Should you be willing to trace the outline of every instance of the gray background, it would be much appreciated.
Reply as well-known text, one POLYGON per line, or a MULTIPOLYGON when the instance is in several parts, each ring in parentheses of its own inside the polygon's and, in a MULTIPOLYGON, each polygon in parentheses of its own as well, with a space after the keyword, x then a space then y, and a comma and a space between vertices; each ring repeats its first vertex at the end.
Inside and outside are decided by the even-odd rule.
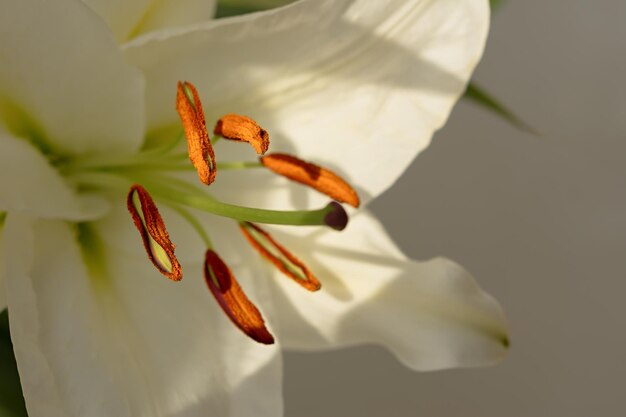
POLYGON ((437 134, 433 145, 414 162, 404 177, 372 206, 398 243, 410 257, 422 259, 443 254, 462 263, 502 302, 511 322, 513 346, 508 358, 499 367, 418 374, 405 369, 382 348, 364 347, 327 353, 287 355, 285 391, 287 412, 289 417, 389 416, 538 417, 626 416, 626 346, 625 325, 626 275, 624 261, 626 253, 626 0, 511 0, 495 15, 486 54, 475 77, 543 133, 541 139, 522 133, 469 103, 458 104, 447 126, 437 134))

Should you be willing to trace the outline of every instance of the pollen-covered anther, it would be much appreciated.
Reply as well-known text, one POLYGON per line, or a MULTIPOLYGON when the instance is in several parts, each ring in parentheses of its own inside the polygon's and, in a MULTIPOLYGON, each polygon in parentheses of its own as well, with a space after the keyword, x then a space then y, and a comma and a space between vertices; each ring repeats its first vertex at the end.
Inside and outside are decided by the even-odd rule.
POLYGON ((279 153, 275 153, 263 156, 259 159, 263 165, 274 172, 285 177, 313 188, 337 201, 346 203, 355 207, 360 206, 360 200, 356 191, 344 180, 339 176, 330 170, 300 159, 291 155, 279 153))
POLYGON ((272 263, 282 272, 301 286, 310 291, 316 291, 320 289, 321 285, 319 281, 311 272, 304 263, 281 245, 268 233, 256 225, 249 222, 241 222, 240 227, 244 235, 253 248, 255 248, 261 255, 272 263))
POLYGON ((256 341, 263 344, 274 344, 274 338, 265 325, 264 319, 256 306, 250 301, 241 288, 230 269, 214 251, 210 249, 206 251, 204 269, 204 276, 208 287, 215 298, 225 313, 238 328, 251 338, 256 341))
POLYGON ((178 87, 176 103, 176 108, 181 120, 187 141, 189 157, 196 170, 201 181, 209 186, 215 179, 216 173, 216 164, 214 151, 210 141, 205 122, 204 114, 199 96, 195 87, 190 83, 185 81, 184 83, 178 82, 178 87))
POLYGON ((221 136, 226 139, 237 141, 241 141, 249 143, 255 150, 257 154, 262 155, 267 151, 270 143, 268 132, 260 127, 254 120, 246 116, 235 114, 227 114, 219 119, 215 126, 213 133, 221 136))
POLYGON ((174 253, 175 246, 171 241, 162 218, 154 202, 146 189, 136 184, 131 187, 127 197, 127 206, 136 227, 140 234, 149 259, 152 262, 159 272, 174 281, 180 281, 182 278, 182 268, 174 253))

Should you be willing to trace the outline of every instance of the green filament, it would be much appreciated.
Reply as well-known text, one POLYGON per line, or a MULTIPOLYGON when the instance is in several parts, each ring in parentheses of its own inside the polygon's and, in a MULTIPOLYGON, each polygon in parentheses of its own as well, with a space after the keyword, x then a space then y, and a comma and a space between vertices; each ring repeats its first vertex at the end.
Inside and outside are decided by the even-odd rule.
POLYGON ((212 249, 213 247, 211 240, 206 232, 200 223, 189 211, 178 205, 173 204, 169 204, 171 208, 178 212, 190 225, 202 239, 207 249, 212 249))

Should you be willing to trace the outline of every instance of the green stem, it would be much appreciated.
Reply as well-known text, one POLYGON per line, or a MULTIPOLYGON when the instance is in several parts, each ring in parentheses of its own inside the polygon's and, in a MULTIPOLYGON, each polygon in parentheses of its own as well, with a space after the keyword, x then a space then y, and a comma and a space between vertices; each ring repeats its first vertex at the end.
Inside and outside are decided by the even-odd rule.
POLYGON ((203 195, 207 198, 214 198, 209 195, 206 192, 207 187, 198 181, 198 184, 191 183, 180 178, 173 177, 168 175, 161 175, 152 173, 148 174, 144 172, 133 170, 128 170, 120 173, 126 176, 129 180, 135 183, 139 183, 145 185, 149 190, 158 189, 163 193, 175 192, 184 190, 190 193, 203 195))
POLYGON ((106 188, 123 190, 127 191, 133 183, 132 180, 116 175, 105 173, 87 172, 89 173, 84 173, 76 174, 66 177, 70 180, 79 185, 83 185, 92 186, 100 188, 106 188))
POLYGON ((306 210, 284 211, 253 208, 220 202, 204 192, 181 180, 172 185, 173 178, 143 177, 139 175, 130 175, 126 177, 108 173, 80 173, 69 177, 78 184, 103 188, 109 188, 127 191, 133 183, 138 182, 145 186, 152 195, 171 205, 180 205, 198 209, 212 214, 230 218, 239 221, 246 221, 257 223, 306 226, 325 225, 341 231, 345 226, 345 213, 338 204, 332 203, 322 208, 314 210, 306 210), (343 220, 336 221, 336 215, 343 213, 343 220), (184 183, 186 191, 180 191, 184 183))
POLYGON ((187 158, 187 154, 178 154, 165 156, 156 151, 146 151, 141 153, 130 155, 125 155, 85 156, 80 159, 74 159, 60 164, 59 169, 65 173, 69 173, 89 169, 110 169, 128 166, 142 166, 158 168, 162 166, 174 165, 183 166, 176 160, 187 158), (167 158, 167 162, 158 162, 158 155, 162 158, 167 158))
POLYGON ((259 168, 264 166, 261 163, 256 161, 238 161, 234 162, 221 162, 217 164, 217 170, 235 170, 242 169, 259 168))
MULTIPOLYGON (((175 162, 165 162, 161 163, 152 161, 147 163, 139 163, 132 165, 132 167, 127 169, 137 170, 152 171, 193 171, 196 169, 188 161, 183 163, 175 162)), ((126 167, 122 167, 118 169, 126 169, 126 167)))
POLYGON ((180 214, 192 227, 198 234, 206 245, 206 249, 212 249, 213 247, 212 243, 208 235, 200 223, 189 211, 178 205, 174 204, 169 204, 172 208, 180 214))
POLYGON ((144 149, 140 152, 145 153, 150 152, 154 154, 158 154, 163 155, 168 153, 176 147, 185 137, 184 131, 181 126, 179 130, 174 136, 174 139, 166 142, 164 142, 144 149))
MULTIPOLYGON (((133 166, 133 170, 150 170, 173 171, 194 171, 195 167, 187 161, 181 163, 179 162, 162 162, 162 163, 151 161, 153 162, 139 163, 133 166)), ((264 167, 260 162, 252 161, 234 161, 232 162, 222 162, 217 164, 217 170, 237 170, 264 167)))
POLYGON ((170 189, 165 192, 154 188, 150 187, 158 197, 164 200, 205 211, 217 215, 234 219, 240 221, 246 221, 271 224, 292 225, 325 225, 325 216, 334 209, 329 206, 315 210, 283 211, 252 208, 225 203, 216 200, 208 196, 193 194, 188 194, 170 189))

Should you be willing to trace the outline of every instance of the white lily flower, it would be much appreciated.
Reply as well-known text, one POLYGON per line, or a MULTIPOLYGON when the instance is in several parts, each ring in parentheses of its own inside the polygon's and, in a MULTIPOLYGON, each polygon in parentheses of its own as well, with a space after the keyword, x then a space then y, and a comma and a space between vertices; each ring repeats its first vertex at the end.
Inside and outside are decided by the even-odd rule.
MULTIPOLYGON (((328 198, 249 163, 231 163, 252 158, 249 148, 222 141, 215 146, 218 174, 208 191, 217 201, 192 188, 199 175, 183 169, 178 147, 166 147, 182 130, 174 105, 178 80, 191 80, 198 88, 209 124, 230 112, 252 116, 270 133, 272 151, 289 153, 329 167, 356 187, 363 205, 389 187, 442 126, 482 54, 488 26, 487 0, 303 0, 284 8, 223 20, 209 20, 215 6, 211 1, 0 0, 0 210, 4 216, 0 301, 8 304, 13 343, 30 417, 151 416, 281 416, 281 348, 316 349, 374 342, 388 347, 406 365, 418 370, 490 364, 505 355, 508 331, 500 308, 461 267, 443 258, 420 263, 406 258, 367 210, 351 211, 349 226, 341 233, 326 227, 326 213, 338 213, 338 206, 294 214, 285 210, 316 209, 328 198), (158 203, 186 277, 180 283, 164 279, 149 262, 125 206, 131 182, 143 183, 158 203), (257 344, 234 326, 207 290, 203 276, 232 320, 249 331, 235 313, 250 310, 223 295, 237 286, 213 260, 204 265, 209 238, 267 324, 251 323, 273 334, 274 345, 257 344), (293 224, 265 228, 302 262, 291 259, 249 222, 243 236, 235 220, 293 224), (313 271, 323 288, 311 293, 293 281, 309 281, 304 271, 313 271), (285 212, 233 209, 220 201, 285 212), (321 227, 297 227, 308 222, 321 227)), ((133 188, 129 205, 157 268, 177 279, 173 257, 152 244, 145 227, 164 233, 140 188, 133 188)), ((187 117, 198 107, 186 83, 179 92, 179 107, 188 106, 187 117)), ((328 170, 322 172, 334 187, 338 182, 328 170)))

